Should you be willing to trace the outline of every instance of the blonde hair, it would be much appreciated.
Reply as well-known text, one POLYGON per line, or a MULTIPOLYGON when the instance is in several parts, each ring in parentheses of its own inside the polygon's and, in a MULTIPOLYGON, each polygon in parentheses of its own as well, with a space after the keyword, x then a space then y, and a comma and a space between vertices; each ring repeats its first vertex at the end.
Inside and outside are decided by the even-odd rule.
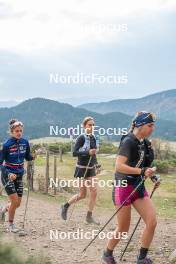
POLYGON ((89 121, 94 121, 94 118, 90 116, 86 116, 88 117, 85 117, 82 123, 82 125, 84 128, 89 121))

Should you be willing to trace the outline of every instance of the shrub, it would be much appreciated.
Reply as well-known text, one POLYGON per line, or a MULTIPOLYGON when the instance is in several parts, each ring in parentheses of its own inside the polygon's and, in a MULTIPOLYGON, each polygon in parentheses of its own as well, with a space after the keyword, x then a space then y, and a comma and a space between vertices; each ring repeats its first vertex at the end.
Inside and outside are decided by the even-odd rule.
POLYGON ((108 143, 104 142, 100 144, 100 149, 99 153, 104 154, 116 154, 117 152, 117 147, 111 143, 108 143))
POLYGON ((49 264, 49 262, 43 259, 35 259, 31 257, 25 258, 22 254, 20 255, 19 251, 11 244, 3 243, 3 241, 0 241, 0 263, 3 264, 47 264, 47 263, 49 264))
POLYGON ((52 153, 56 154, 60 152, 60 149, 62 149, 62 152, 63 154, 71 151, 71 144, 69 143, 56 143, 54 144, 50 144, 48 145, 49 151, 54 152, 52 153))
POLYGON ((163 161, 159 160, 154 160, 153 164, 152 165, 157 167, 157 171, 160 173, 168 173, 169 168, 169 164, 168 160, 163 161))

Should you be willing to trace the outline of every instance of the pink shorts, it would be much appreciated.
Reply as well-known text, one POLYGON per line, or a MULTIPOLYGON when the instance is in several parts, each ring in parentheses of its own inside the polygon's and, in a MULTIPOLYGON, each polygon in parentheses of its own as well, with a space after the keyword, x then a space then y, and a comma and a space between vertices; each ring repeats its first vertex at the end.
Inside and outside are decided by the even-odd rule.
MULTIPOLYGON (((127 198, 132 192, 133 191, 135 187, 132 185, 128 185, 127 187, 117 186, 114 187, 113 192, 113 201, 115 206, 122 205, 122 204, 126 199, 128 200, 124 203, 124 206, 127 206, 131 204, 136 200, 140 198, 138 192, 135 192, 132 197, 128 199, 127 198)), ((144 197, 149 197, 149 195, 147 191, 145 189, 144 193, 144 197)))

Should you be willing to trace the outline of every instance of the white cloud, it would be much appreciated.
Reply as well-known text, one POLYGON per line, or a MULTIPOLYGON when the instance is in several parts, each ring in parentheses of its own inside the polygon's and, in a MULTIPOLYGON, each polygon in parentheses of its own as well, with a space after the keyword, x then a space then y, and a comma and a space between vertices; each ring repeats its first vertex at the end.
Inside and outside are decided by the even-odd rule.
POLYGON ((127 23, 130 16, 135 16, 136 18, 142 14, 145 16, 146 11, 151 12, 176 8, 176 0, 125 0, 108 0, 67 0, 63 1, 53 0, 32 0, 28 1, 20 0, 3 0, 1 3, 0 8, 3 7, 4 13, 0 12, 0 28, 1 36, 0 49, 5 49, 13 52, 30 54, 33 53, 41 54, 47 52, 54 51, 61 52, 76 47, 80 47, 97 43, 119 41, 123 38, 124 33, 116 31, 108 31, 108 26, 107 25, 115 23, 127 23), (101 31, 103 23, 105 24, 105 30, 101 31))

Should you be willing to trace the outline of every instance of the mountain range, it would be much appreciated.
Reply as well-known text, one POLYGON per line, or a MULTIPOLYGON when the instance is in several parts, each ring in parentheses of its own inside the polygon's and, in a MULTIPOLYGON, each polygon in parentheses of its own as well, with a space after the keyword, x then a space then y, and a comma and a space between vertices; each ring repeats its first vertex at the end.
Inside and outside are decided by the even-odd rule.
POLYGON ((120 99, 106 102, 94 103, 90 103, 77 106, 80 108, 86 109, 90 109, 95 112, 103 114, 107 113, 116 112, 120 112, 124 113, 128 115, 133 115, 140 110, 144 110, 148 111, 153 112, 160 118, 167 120, 176 120, 176 89, 171 89, 173 90, 169 90, 157 93, 150 95, 137 99, 120 99))
MULTIPOLYGON (((106 113, 102 113, 95 112, 95 107, 92 107, 92 104, 89 104, 90 108, 85 109, 72 106, 68 104, 58 102, 53 100, 41 98, 35 98, 24 101, 16 106, 8 108, 0 108, 0 141, 4 140, 7 136, 8 122, 11 118, 17 118, 25 123, 25 136, 31 139, 35 138, 48 137, 50 132, 50 125, 67 128, 71 127, 75 127, 80 124, 84 117, 90 115, 94 117, 97 125, 106 129, 109 128, 124 128, 129 127, 131 122, 134 109, 134 105, 133 100, 130 99, 128 102, 132 102, 132 105, 126 103, 131 111, 130 113, 126 110, 122 108, 115 112, 108 112, 108 107, 106 107, 106 113)), ((161 102, 161 96, 157 95, 149 96, 146 107, 143 102, 143 109, 151 110, 146 108, 148 105, 149 108, 149 102, 153 102, 155 100, 158 104, 163 105, 164 109, 167 105, 167 109, 163 118, 163 114, 158 120, 155 132, 155 136, 163 138, 170 140, 176 140, 176 122, 171 120, 171 116, 169 110, 171 108, 171 104, 175 104, 171 94, 176 94, 176 90, 168 91, 167 100, 166 97, 167 92, 163 97, 163 102, 161 102), (168 115, 165 114, 168 110, 168 115), (160 101, 156 101, 160 99, 160 101)), ((138 106, 138 108, 136 104, 136 110, 141 110, 141 99, 135 99, 135 101, 138 106)), ((172 106, 172 116, 173 118, 176 112, 176 107, 172 106)), ((111 139, 119 140, 119 137, 111 137, 111 139)), ((110 105, 109 101, 106 105, 110 105)), ((165 111, 162 108, 161 112, 165 111)), ((107 103, 101 103, 105 105, 107 103)))

